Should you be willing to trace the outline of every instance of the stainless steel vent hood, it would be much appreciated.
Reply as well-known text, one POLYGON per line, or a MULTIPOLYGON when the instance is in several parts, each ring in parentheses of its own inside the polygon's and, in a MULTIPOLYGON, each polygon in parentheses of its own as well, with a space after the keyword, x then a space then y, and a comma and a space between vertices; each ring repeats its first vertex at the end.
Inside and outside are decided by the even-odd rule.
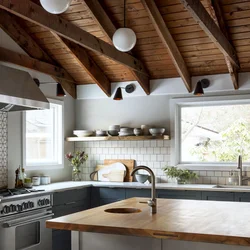
POLYGON ((48 101, 37 85, 31 77, 27 72, 0 65, 0 111, 8 112, 9 111, 20 111, 42 109, 49 109, 49 103, 48 101))

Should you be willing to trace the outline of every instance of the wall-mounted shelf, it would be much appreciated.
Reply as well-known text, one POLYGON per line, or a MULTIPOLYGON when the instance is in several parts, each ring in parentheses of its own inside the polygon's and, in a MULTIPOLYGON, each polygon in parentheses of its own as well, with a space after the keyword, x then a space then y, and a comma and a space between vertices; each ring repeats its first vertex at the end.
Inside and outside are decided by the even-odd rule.
POLYGON ((81 137, 68 137, 67 136, 66 141, 72 142, 87 141, 128 141, 147 140, 168 140, 170 139, 168 135, 163 135, 161 136, 99 136, 81 137))

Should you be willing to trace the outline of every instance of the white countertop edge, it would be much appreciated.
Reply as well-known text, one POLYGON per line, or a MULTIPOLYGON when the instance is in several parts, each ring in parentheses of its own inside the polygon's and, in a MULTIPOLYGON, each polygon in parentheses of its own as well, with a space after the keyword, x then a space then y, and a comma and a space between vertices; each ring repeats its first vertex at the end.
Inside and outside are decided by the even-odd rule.
MULTIPOLYGON (((44 189, 45 191, 56 192, 64 191, 74 189, 85 187, 99 187, 118 188, 122 188, 145 189, 150 189, 152 184, 144 184, 136 182, 108 182, 86 181, 80 181, 78 182, 68 181, 65 182, 60 182, 54 183, 47 185, 41 185, 33 188, 38 189, 44 189)), ((235 192, 250 192, 250 186, 248 186, 245 189, 244 186, 240 187, 215 188, 212 188, 217 185, 211 184, 186 184, 166 183, 156 183, 156 189, 182 190, 206 191, 235 192)))

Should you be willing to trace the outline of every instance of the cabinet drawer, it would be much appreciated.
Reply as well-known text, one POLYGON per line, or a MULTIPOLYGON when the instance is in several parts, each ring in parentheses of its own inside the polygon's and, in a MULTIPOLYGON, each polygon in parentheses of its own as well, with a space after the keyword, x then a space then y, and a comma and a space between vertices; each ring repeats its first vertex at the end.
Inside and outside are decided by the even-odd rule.
POLYGON ((207 191, 208 192, 204 191, 203 193, 202 191, 202 199, 205 200, 223 201, 233 201, 235 200, 234 195, 234 193, 230 192, 215 192, 209 191, 211 192, 207 191))
POLYGON ((80 188, 82 189, 77 189, 64 191, 60 192, 55 192, 53 195, 53 205, 55 206, 70 203, 76 201, 87 199, 90 199, 90 188, 80 188))
POLYGON ((201 191, 197 191, 183 190, 179 191, 175 190, 157 190, 157 197, 159 198, 176 199, 184 199, 197 200, 201 200, 202 194, 201 196, 201 191))
POLYGON ((150 198, 151 196, 151 190, 149 189, 126 189, 126 198, 139 197, 146 197, 150 198))

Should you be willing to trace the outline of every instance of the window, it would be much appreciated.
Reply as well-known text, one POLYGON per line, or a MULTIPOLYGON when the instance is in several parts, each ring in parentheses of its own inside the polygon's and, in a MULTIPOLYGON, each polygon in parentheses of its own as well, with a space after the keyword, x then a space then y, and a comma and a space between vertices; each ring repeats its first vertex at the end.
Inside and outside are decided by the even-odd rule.
POLYGON ((47 168, 45 167, 54 168, 62 167, 63 153, 63 107, 61 101, 50 100, 50 110, 42 110, 28 111, 24 112, 23 117, 23 164, 25 168, 32 169, 47 168))
POLYGON ((199 99, 201 98, 193 98, 181 100, 173 100, 175 113, 175 126, 174 137, 175 143, 174 147, 175 160, 174 164, 179 165, 189 165, 206 166, 210 165, 217 166, 228 166, 236 164, 239 155, 242 155, 244 163, 250 163, 250 101, 249 97, 237 96, 239 97, 226 97, 222 98, 210 97, 199 99))

